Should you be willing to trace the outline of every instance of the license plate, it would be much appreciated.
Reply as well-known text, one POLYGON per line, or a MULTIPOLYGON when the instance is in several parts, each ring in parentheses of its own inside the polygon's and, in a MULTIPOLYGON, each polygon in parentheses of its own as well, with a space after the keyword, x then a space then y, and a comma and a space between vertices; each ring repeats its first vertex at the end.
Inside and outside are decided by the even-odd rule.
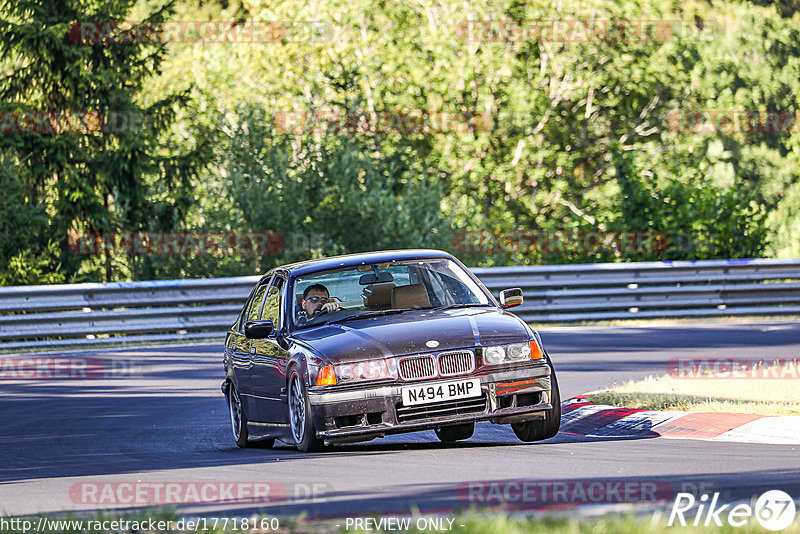
POLYGON ((413 386, 408 386, 401 388, 401 392, 403 405, 408 406, 474 397, 481 396, 480 379, 470 379, 457 381, 424 384, 413 386))

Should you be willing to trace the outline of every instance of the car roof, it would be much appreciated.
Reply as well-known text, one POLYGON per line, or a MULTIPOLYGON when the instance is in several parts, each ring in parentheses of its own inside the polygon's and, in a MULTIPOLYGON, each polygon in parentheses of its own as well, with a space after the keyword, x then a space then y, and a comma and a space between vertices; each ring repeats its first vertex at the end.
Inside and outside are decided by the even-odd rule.
POLYGON ((381 251, 344 255, 305 261, 277 267, 277 269, 289 271, 292 276, 299 276, 310 273, 331 269, 353 267, 366 264, 421 259, 454 259, 452 255, 444 251, 429 249, 410 249, 408 250, 399 250, 381 251))

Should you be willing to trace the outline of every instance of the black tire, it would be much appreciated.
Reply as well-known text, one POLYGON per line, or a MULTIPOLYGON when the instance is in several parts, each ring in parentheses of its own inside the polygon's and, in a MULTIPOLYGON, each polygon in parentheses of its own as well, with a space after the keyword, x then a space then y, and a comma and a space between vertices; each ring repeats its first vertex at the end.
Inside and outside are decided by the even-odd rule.
POLYGON ((456 425, 443 427, 435 429, 436 437, 442 442, 446 443, 469 439, 474 434, 475 424, 474 423, 467 423, 456 425))
POLYGON ((317 438, 311 413, 311 407, 304 383, 297 369, 293 368, 290 373, 288 387, 289 421, 291 434, 299 451, 304 452, 313 452, 322 450, 324 446, 323 441, 317 438))
POLYGON ((231 426, 233 437, 237 445, 243 448, 248 446, 248 441, 247 418, 237 390, 233 383, 230 383, 228 387, 228 401, 231 426))
POLYGON ((545 418, 532 421, 511 424, 512 429, 518 438, 524 442, 532 442, 544 440, 554 437, 558 432, 560 427, 561 413, 560 394, 555 371, 551 365, 551 399, 552 408, 546 412, 545 418))

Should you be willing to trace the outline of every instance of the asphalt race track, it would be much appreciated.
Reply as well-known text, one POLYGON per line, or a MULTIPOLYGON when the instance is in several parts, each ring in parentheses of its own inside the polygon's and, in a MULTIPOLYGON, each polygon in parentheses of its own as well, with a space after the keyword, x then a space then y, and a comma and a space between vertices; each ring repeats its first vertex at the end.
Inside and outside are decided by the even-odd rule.
MULTIPOLYGON (((293 514, 306 510, 312 518, 407 512, 414 507, 424 512, 443 512, 477 503, 465 489, 471 481, 531 481, 537 484, 624 481, 642 486, 651 483, 677 491, 718 491, 727 500, 744 499, 769 489, 781 489, 800 497, 800 447, 660 438, 617 440, 586 440, 561 434, 546 443, 522 444, 507 425, 480 424, 471 440, 453 445, 439 444, 432 430, 337 447, 323 454, 301 454, 279 442, 274 449, 238 449, 231 438, 226 403, 218 387, 222 379, 221 344, 174 346, 76 352, 72 355, 133 364, 132 375, 118 378, 0 380, 0 514, 22 515, 62 511, 144 507, 147 503, 129 493, 100 496, 98 488, 119 488, 121 483, 244 484, 267 484, 274 503, 262 504, 238 498, 230 502, 193 502, 179 506, 179 511, 191 515, 245 515, 261 509, 268 514, 293 514)), ((677 357, 800 358, 800 323, 765 322, 761 323, 715 323, 653 327, 586 327, 541 329, 543 340, 557 367, 563 399, 621 381, 665 372, 667 361, 677 357)), ((531 509, 569 504, 561 497, 540 493, 538 498, 508 504, 531 509)))

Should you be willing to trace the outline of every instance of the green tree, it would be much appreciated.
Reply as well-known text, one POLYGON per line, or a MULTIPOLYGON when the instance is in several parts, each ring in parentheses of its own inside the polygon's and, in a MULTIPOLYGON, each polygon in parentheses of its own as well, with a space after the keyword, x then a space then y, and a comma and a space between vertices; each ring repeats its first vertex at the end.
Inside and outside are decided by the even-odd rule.
POLYGON ((262 109, 239 110, 239 121, 232 130, 227 152, 229 156, 226 174, 229 178, 230 201, 241 212, 245 228, 252 231, 274 230, 285 236, 286 248, 282 254, 272 259, 274 263, 306 259, 310 257, 395 248, 443 247, 450 239, 450 229, 440 210, 441 199, 444 193, 437 177, 420 166, 420 155, 408 146, 390 143, 382 136, 359 136, 353 132, 292 134, 275 130, 275 118, 262 109))
MULTIPOLYGON (((186 102, 185 94, 163 95, 149 103, 142 102, 141 92, 148 80, 160 73, 166 45, 133 39, 110 43, 99 39, 80 42, 80 24, 125 20, 132 7, 132 1, 24 0, 0 0, 0 61, 7 73, 0 80, 0 110, 6 118, 23 114, 61 113, 74 117, 99 115, 104 126, 49 131, 45 124, 32 129, 22 128, 0 138, 0 148, 16 157, 20 178, 32 205, 46 204, 61 254, 61 270, 68 278, 96 278, 100 273, 90 271, 102 267, 106 281, 114 278, 114 259, 108 253, 103 266, 70 254, 66 247, 68 233, 131 231, 155 227, 170 228, 182 219, 202 148, 186 154, 175 154, 162 144, 178 107, 186 102)), ((150 14, 145 20, 155 22, 165 20, 173 7, 170 3, 150 14)))
POLYGON ((64 281, 64 275, 57 269, 60 253, 56 245, 54 228, 48 216, 46 206, 43 201, 32 198, 27 187, 17 174, 20 167, 12 156, 0 153, 0 184, 2 184, 3 200, 0 204, 0 285, 18 285, 42 283, 58 283, 64 281))
MULTIPOLYGON (((649 254, 640 252, 512 250, 508 252, 462 255, 472 265, 711 258, 793 254, 797 245, 800 135, 734 131, 706 133, 676 126, 674 117, 700 110, 797 110, 800 106, 800 31, 775 8, 732 1, 661 4, 636 0, 594 0, 587 4, 543 2, 448 0, 406 4, 353 0, 345 5, 338 1, 190 0, 175 4, 175 17, 182 20, 281 21, 287 31, 281 40, 263 43, 171 44, 167 47, 89 47, 59 49, 56 28, 80 17, 148 17, 156 1, 141 0, 132 11, 80 2, 80 13, 55 19, 49 6, 73 5, 61 1, 12 12, 4 31, 40 28, 24 40, 5 39, 5 50, 36 50, 60 58, 42 62, 39 88, 1 101, 15 109, 40 108, 45 94, 71 95, 70 105, 81 105, 114 86, 125 87, 126 101, 144 110, 163 101, 164 125, 138 140, 104 136, 103 153, 142 143, 142 150, 123 152, 157 164, 130 175, 93 172, 98 136, 34 138, 41 147, 8 144, 33 207, 43 205, 56 235, 71 230, 275 231, 287 236, 287 248, 279 255, 223 254, 118 258, 112 266, 115 276, 141 278, 257 273, 279 262, 338 252, 410 246, 452 247, 451 231, 524 232, 640 231, 688 234, 696 247, 649 254), (457 118, 461 131, 366 131, 319 129, 292 134, 275 129, 277 113, 349 112, 370 117, 420 111, 457 118), (666 26, 658 38, 639 38, 634 29, 584 39, 580 33, 520 39, 507 32, 507 23, 588 19, 625 22, 661 20, 666 26), (135 71, 130 80, 102 70, 108 52, 135 71), (64 177, 53 171, 43 147, 61 156, 64 177), (168 154, 191 154, 210 164, 200 169, 168 154), (88 66, 70 67, 70 54, 87 54, 88 66), (170 95, 191 96, 191 105, 180 109, 170 95), (72 80, 66 89, 50 90, 63 80, 72 80), (88 148, 91 158, 75 158, 88 148)), ((63 257, 63 271, 91 278, 102 274, 102 265, 85 260, 79 269, 63 257)), ((2 67, 6 72, 31 63, 21 60, 7 52, 2 67)), ((29 85, 4 80, 0 89, 29 85)))
MULTIPOLYGON (((745 193, 735 190, 722 191, 704 178, 701 172, 694 172, 691 179, 683 181, 673 177, 660 180, 655 176, 648 177, 638 169, 632 157, 623 154, 617 157, 617 179, 621 192, 622 208, 619 217, 607 222, 607 228, 625 231, 646 232, 667 236, 661 247, 653 246, 653 251, 627 253, 620 255, 623 260, 730 259, 759 257, 767 246, 766 212, 745 193)), ((680 172, 687 173, 686 166, 676 166, 680 172)))

